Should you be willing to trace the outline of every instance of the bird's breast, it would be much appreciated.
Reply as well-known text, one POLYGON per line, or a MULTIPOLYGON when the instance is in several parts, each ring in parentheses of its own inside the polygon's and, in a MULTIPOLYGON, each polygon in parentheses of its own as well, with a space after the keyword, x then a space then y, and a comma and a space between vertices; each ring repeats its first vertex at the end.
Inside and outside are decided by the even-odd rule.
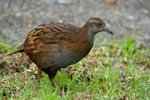
POLYGON ((59 51, 55 56, 55 57, 54 61, 58 63, 55 63, 62 68, 63 66, 63 68, 68 66, 69 65, 77 63, 79 61, 87 55, 90 51, 93 45, 88 43, 84 44, 81 43, 81 44, 78 43, 71 46, 72 47, 64 46, 63 48, 60 53, 59 51))

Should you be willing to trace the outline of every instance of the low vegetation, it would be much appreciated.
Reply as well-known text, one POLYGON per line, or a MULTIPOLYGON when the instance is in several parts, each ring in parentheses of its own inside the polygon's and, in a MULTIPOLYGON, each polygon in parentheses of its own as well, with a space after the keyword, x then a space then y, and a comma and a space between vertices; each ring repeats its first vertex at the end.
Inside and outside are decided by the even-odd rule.
POLYGON ((105 40, 107 45, 101 45, 97 48, 93 48, 88 56, 80 61, 79 63, 70 66, 64 69, 60 70, 57 74, 55 78, 59 88, 55 89, 52 85, 48 78, 47 74, 43 72, 41 77, 36 82, 36 84, 33 84, 34 77, 34 73, 37 73, 37 68, 25 55, 17 54, 10 57, 5 57, 4 54, 11 50, 12 50, 12 46, 0 39, 0 99, 23 100, 29 99, 42 100, 40 99, 49 100, 56 100, 56 99, 60 100, 64 99, 68 100, 73 99, 77 100, 82 99, 106 100, 110 99, 133 100, 150 100, 150 49, 146 47, 143 42, 136 42, 134 35, 129 37, 125 37, 120 41, 113 39, 110 41, 105 40), (59 96, 58 90, 62 90, 63 96, 59 96))

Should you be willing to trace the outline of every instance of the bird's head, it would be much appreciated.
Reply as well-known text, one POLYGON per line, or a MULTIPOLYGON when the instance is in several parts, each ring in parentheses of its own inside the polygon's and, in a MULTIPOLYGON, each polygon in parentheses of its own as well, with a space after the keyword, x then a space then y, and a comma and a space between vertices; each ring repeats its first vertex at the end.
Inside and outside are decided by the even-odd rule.
POLYGON ((105 26, 105 22, 101 19, 97 17, 93 17, 91 18, 85 23, 88 24, 88 32, 91 34, 95 34, 99 32, 103 32, 102 31, 112 34, 113 36, 114 34, 111 30, 106 27, 105 26))

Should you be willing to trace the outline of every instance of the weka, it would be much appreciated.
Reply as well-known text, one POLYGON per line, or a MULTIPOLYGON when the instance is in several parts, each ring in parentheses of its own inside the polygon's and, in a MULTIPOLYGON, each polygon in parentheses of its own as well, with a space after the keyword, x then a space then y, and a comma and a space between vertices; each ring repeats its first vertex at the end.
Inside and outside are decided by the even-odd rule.
POLYGON ((94 36, 99 32, 100 32, 104 31, 108 33, 113 34, 109 29, 105 27, 105 24, 103 20, 97 17, 92 17, 81 27, 76 26, 68 23, 64 23, 50 22, 51 23, 43 24, 38 26, 34 29, 29 32, 23 44, 22 44, 18 47, 16 51, 10 53, 9 55, 19 52, 25 52, 29 57, 37 66, 39 69, 39 71, 36 77, 40 76, 42 71, 43 71, 48 74, 50 80, 53 84, 54 87, 58 87, 54 79, 55 76, 58 70, 62 68, 65 68, 70 65, 76 63, 86 56, 90 51, 93 46, 94 40, 94 36))

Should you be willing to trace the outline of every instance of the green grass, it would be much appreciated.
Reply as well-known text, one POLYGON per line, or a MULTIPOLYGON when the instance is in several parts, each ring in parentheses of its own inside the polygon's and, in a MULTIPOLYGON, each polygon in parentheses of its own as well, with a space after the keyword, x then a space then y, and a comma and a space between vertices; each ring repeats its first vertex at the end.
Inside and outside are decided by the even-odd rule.
POLYGON ((10 51, 11 49, 12 51, 12 44, 8 44, 8 42, 3 40, 3 37, 0 37, 0 53, 5 53, 10 51))
MULTIPOLYGON (((33 83, 34 75, 28 75, 28 69, 24 66, 22 72, 7 73, 7 71, 1 71, 0 80, 0 99, 5 98, 9 99, 26 100, 26 99, 39 100, 43 99, 46 100, 63 100, 79 99, 83 100, 84 99, 105 100, 112 99, 112 100, 125 98, 131 100, 150 100, 150 51, 148 48, 144 48, 135 41, 135 37, 134 35, 122 38, 119 42, 117 39, 113 39, 106 42, 107 45, 101 45, 98 49, 93 49, 87 57, 78 63, 74 65, 72 65, 67 68, 62 70, 58 72, 55 78, 57 84, 60 88, 55 89, 52 85, 48 78, 47 74, 43 73, 41 78, 36 83, 37 86, 34 86, 33 83), (58 90, 60 89, 63 94, 63 97, 59 96, 58 90), (70 69, 69 73, 68 73, 69 67, 70 69)), ((5 49, 2 51, 7 51, 8 48, 0 45, 0 48, 5 49)), ((1 44, 4 44, 4 42, 0 41, 1 44)), ((20 66, 16 66, 16 68, 20 68, 20 66)))

